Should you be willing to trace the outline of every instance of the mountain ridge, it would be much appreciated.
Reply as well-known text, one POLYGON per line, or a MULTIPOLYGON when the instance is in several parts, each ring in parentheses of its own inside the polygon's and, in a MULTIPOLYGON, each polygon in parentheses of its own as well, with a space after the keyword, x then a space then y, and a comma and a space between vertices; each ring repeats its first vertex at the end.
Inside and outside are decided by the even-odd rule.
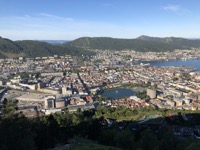
POLYGON ((72 41, 68 41, 62 44, 50 44, 46 41, 26 40, 17 41, 13 41, 9 39, 0 37, 0 58, 17 57, 21 56, 28 57, 48 56, 57 55, 63 55, 68 54, 73 56, 92 55, 95 53, 85 49, 115 50, 123 50, 127 49, 132 50, 143 52, 147 52, 151 51, 156 52, 172 51, 175 49, 183 49, 200 48, 200 39, 189 39, 178 37, 166 37, 162 38, 158 37, 153 37, 142 35, 134 39, 126 39, 107 37, 83 37, 76 39, 72 41))
POLYGON ((176 37, 164 37, 166 38, 153 37, 142 35, 137 38, 133 39, 125 39, 106 37, 84 37, 76 39, 67 43, 64 43, 64 45, 69 45, 77 47, 93 49, 103 49, 118 50, 129 49, 133 49, 137 51, 171 51, 175 49, 185 49, 196 48, 200 47, 200 40, 192 40, 184 38, 176 37))

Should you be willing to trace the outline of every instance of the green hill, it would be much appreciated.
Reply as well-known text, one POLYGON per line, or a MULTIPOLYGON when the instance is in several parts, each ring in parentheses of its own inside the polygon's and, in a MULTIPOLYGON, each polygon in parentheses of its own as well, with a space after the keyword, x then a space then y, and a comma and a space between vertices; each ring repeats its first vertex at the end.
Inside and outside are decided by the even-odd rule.
POLYGON ((192 47, 200 47, 200 40, 192 40, 181 38, 170 37, 166 38, 162 38, 143 36, 141 36, 135 39, 121 39, 106 37, 93 37, 95 38, 86 37, 80 38, 70 42, 68 42, 64 44, 65 46, 69 45, 77 47, 93 49, 105 49, 116 50, 133 49, 137 51, 166 51, 170 50, 171 51, 175 49, 189 49, 192 47))
POLYGON ((66 46, 58 45, 53 45, 45 42, 33 41, 29 40, 19 41, 12 41, 8 39, 0 38, 0 58, 13 58, 21 56, 28 57, 39 57, 57 55, 70 55, 74 56, 91 55, 94 53, 81 48, 75 47, 69 46, 71 45, 66 46))
POLYGON ((176 46, 179 46, 184 48, 185 47, 200 47, 200 40, 193 40, 177 37, 169 37, 163 38, 155 37, 151 37, 143 35, 137 38, 138 40, 149 41, 154 41, 168 44, 176 46))
POLYGON ((22 51, 22 48, 14 42, 8 39, 2 38, 0 36, 0 50, 4 52, 8 52, 7 51, 14 53, 18 53, 22 51))
POLYGON ((26 40, 22 41, 12 41, 8 39, 2 38, 0 36, 0 58, 12 58, 21 56, 28 57, 35 57, 39 56, 41 57, 45 56, 60 55, 66 55, 68 54, 73 56, 92 55, 95 53, 84 49, 99 49, 106 50, 104 49, 115 50, 119 50, 130 49, 143 52, 148 51, 171 51, 175 49, 187 49, 196 48, 200 47, 200 40, 193 40, 181 38, 171 37, 162 38, 145 36, 144 35, 134 39, 121 39, 106 37, 93 37, 95 38, 88 37, 84 37, 62 44, 56 45, 50 44, 46 42, 26 40))
POLYGON ((23 49, 18 45, 14 42, 8 39, 2 38, 0 36, 0 58, 5 58, 7 57, 6 54, 17 54, 22 53, 23 49))

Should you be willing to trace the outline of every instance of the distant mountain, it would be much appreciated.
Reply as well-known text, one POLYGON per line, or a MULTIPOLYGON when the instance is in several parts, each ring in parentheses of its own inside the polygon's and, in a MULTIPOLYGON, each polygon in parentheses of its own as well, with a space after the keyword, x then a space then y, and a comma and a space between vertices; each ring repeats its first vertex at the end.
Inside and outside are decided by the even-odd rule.
POLYGON ((18 41, 14 41, 0 37, 0 58, 13 58, 21 56, 28 57, 38 57, 58 55, 70 55, 77 56, 88 55, 92 55, 95 53, 77 47, 73 47, 69 45, 65 46, 61 45, 54 45, 44 42, 34 41, 28 40, 18 41))
POLYGON ((184 47, 182 48, 189 47, 200 47, 200 40, 198 39, 188 39, 177 37, 167 37, 163 38, 155 37, 151 37, 143 35, 137 38, 137 39, 145 41, 154 41, 158 42, 165 43, 177 46, 184 47))
POLYGON ((70 41, 66 40, 36 40, 36 41, 49 43, 50 44, 57 45, 62 44, 70 41))
POLYGON ((175 49, 189 49, 193 47, 196 48, 200 47, 200 40, 196 39, 189 39, 174 37, 158 38, 160 37, 151 37, 143 35, 135 39, 122 39, 106 37, 93 37, 95 38, 88 37, 84 37, 71 41, 66 42, 62 44, 48 44, 51 43, 61 43, 65 41, 46 41, 48 40, 40 41, 34 41, 28 40, 18 41, 14 41, 0 37, 0 58, 6 58, 10 57, 10 58, 22 56, 26 57, 49 56, 56 55, 54 54, 61 55, 65 55, 67 54, 75 56, 89 55, 93 55, 94 53, 84 49, 99 49, 106 50, 104 49, 116 50, 120 50, 129 49, 143 52, 148 51, 154 51, 158 52, 165 51, 171 51, 175 49))
POLYGON ((80 38, 63 44, 66 46, 67 45, 84 48, 95 49, 105 49, 118 50, 129 49, 133 49, 137 51, 165 51, 177 49, 189 49, 192 47, 200 47, 200 40, 194 40, 181 38, 173 37, 160 38, 158 37, 151 37, 142 35, 142 36, 139 37, 135 39, 122 39, 106 37, 93 37, 95 38, 86 37, 80 38))

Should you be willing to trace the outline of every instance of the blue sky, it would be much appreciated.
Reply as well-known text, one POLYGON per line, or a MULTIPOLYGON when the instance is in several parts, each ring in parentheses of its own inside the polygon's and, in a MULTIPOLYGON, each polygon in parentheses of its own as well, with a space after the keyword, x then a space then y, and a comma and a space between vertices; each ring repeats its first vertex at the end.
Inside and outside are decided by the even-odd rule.
POLYGON ((168 37, 172 36, 176 37, 195 38, 200 38, 200 0, 1 0, 0 5, 0 36, 14 40, 34 39, 43 40, 72 40, 81 37, 89 36, 90 37, 102 37, 100 36, 119 38, 135 38, 141 35, 145 35, 157 37, 168 37))

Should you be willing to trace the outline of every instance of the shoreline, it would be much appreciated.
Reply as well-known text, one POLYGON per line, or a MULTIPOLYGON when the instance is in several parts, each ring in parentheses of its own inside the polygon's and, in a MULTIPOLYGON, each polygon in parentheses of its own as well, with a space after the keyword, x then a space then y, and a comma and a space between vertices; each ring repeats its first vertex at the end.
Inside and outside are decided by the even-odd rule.
POLYGON ((113 95, 114 96, 113 99, 117 99, 118 98, 114 98, 117 94, 119 98, 123 98, 128 97, 130 96, 119 96, 122 95, 123 95, 123 93, 119 93, 119 95, 118 94, 119 91, 122 90, 127 90, 127 92, 133 92, 132 96, 134 96, 136 92, 143 91, 145 91, 147 89, 143 87, 136 87, 128 89, 127 88, 119 87, 115 87, 117 88, 112 88, 105 91, 102 91, 100 95, 106 97, 111 97, 113 96, 108 96, 102 95, 107 92, 112 92, 110 93, 111 95, 113 91, 114 92, 113 95))
POLYGON ((101 93, 105 92, 112 91, 119 89, 121 89, 132 90, 134 92, 141 91, 142 89, 146 89, 145 88, 140 86, 130 87, 126 86, 128 87, 124 86, 118 86, 120 87, 115 87, 101 90, 104 91, 101 93), (140 89, 141 89, 141 90, 140 91, 140 89))
POLYGON ((142 63, 149 62, 162 62, 175 61, 181 60, 182 61, 195 60, 200 60, 200 58, 192 59, 193 58, 188 59, 184 59, 180 58, 178 59, 169 59, 155 60, 150 60, 138 61, 135 62, 139 62, 144 62, 142 63))
POLYGON ((138 61, 137 65, 139 65, 141 63, 150 63, 150 66, 168 67, 173 67, 171 66, 178 67, 189 67, 194 70, 191 71, 194 72, 200 72, 200 68, 198 64, 198 63, 195 62, 200 61, 200 58, 197 59, 185 59, 187 60, 179 59, 171 60, 165 61, 167 60, 160 60, 144 61, 138 61))

